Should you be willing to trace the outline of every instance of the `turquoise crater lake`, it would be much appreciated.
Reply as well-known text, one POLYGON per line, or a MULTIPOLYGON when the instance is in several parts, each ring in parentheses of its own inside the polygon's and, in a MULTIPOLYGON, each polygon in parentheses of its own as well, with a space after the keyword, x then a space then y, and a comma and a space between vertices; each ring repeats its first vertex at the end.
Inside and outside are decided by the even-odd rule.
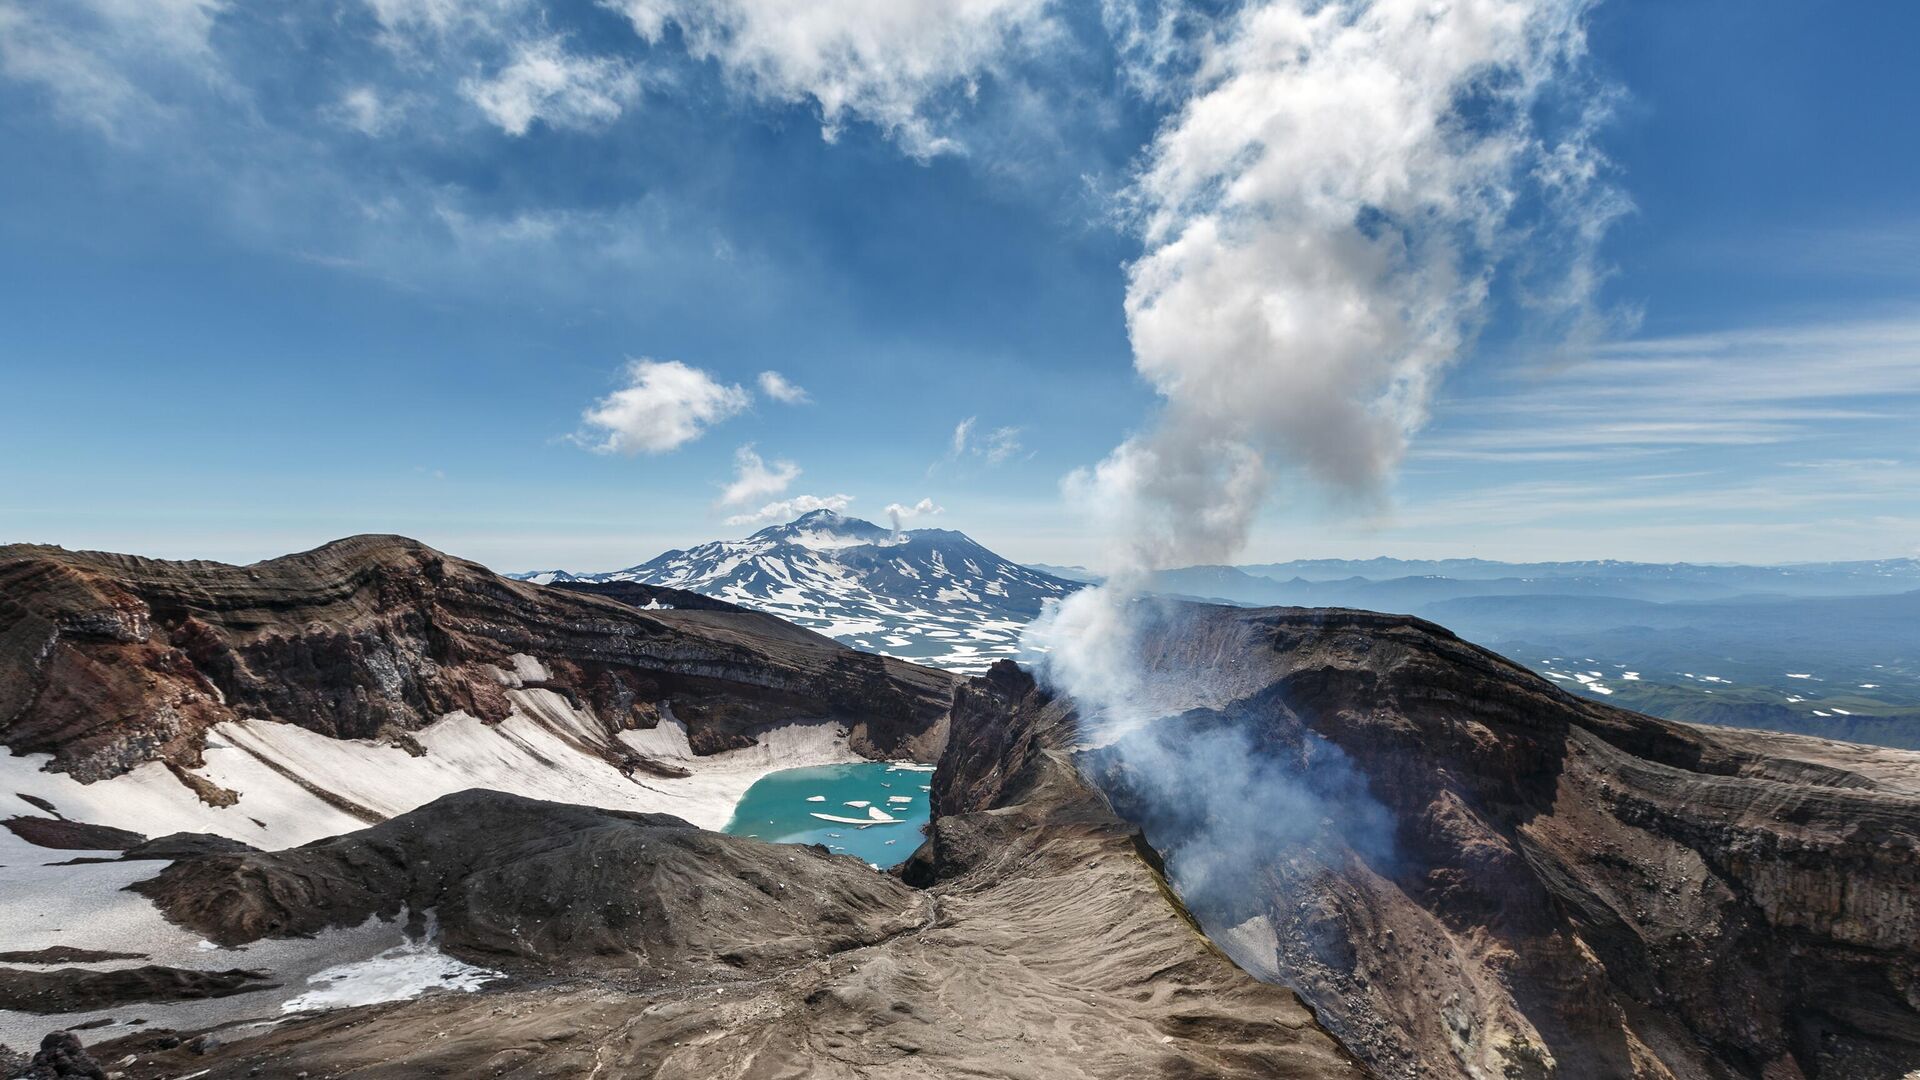
POLYGON ((767 775, 752 785, 742 797, 723 832, 779 843, 821 844, 836 854, 852 855, 884 870, 904 860, 920 845, 930 814, 929 787, 934 766, 911 763, 864 762, 782 770, 767 775))

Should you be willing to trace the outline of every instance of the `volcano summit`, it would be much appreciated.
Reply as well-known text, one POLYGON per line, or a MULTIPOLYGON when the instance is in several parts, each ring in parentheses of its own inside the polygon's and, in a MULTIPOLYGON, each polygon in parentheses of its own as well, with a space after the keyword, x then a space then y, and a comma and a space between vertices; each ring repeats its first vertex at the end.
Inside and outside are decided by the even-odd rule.
POLYGON ((1017 654, 1021 629, 1039 613, 1044 602, 1072 593, 1080 585, 1005 559, 958 531, 935 529, 894 531, 828 510, 816 510, 785 524, 767 527, 741 540, 722 540, 664 554, 625 570, 591 574, 545 571, 514 575, 517 579, 554 584, 635 582, 696 592, 777 616, 855 647, 967 674, 982 671, 996 659, 1017 654))

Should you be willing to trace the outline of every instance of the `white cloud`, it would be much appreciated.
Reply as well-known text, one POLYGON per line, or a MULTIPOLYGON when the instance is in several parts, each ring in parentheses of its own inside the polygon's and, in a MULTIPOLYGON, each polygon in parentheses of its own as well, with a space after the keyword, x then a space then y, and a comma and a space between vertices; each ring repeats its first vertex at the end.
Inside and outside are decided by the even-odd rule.
POLYGON ((922 499, 910 506, 899 503, 891 503, 886 508, 894 533, 900 533, 904 521, 920 517, 937 515, 943 512, 944 508, 935 504, 931 497, 922 499))
POLYGON ((1020 429, 1016 427, 999 427, 988 433, 983 446, 978 450, 989 464, 996 465, 1001 463, 1019 452, 1023 447, 1019 440, 1020 429))
POLYGON ((952 436, 949 457, 955 459, 968 456, 984 459, 988 465, 999 465, 1024 449, 1020 441, 1021 428, 1006 425, 977 436, 977 417, 968 417, 957 424, 952 436))
POLYGON ((1133 89, 1149 101, 1163 99, 1176 89, 1177 69, 1193 64, 1192 45, 1183 32, 1183 23, 1202 17, 1181 0, 1100 0, 1101 19, 1117 55, 1117 73, 1133 89))
POLYGON ((810 102, 819 110, 824 136, 831 141, 848 119, 865 119, 888 131, 912 154, 924 157, 957 149, 930 118, 930 103, 940 95, 956 91, 971 96, 976 79, 998 69, 1008 55, 1042 46, 1055 35, 1046 0, 605 0, 628 16, 636 32, 650 43, 660 41, 669 24, 677 26, 692 56, 715 61, 739 87, 760 99, 793 103, 810 102))
POLYGON ((607 57, 583 57, 568 52, 560 38, 549 38, 520 45, 512 61, 491 78, 462 80, 461 91, 496 125, 512 136, 524 135, 536 120, 560 128, 593 129, 612 122, 639 97, 640 83, 636 71, 625 62, 607 57))
POLYGON ((776 461, 768 465, 749 443, 737 449, 735 453, 735 474, 733 480, 725 487, 719 503, 724 506, 736 506, 783 493, 801 474, 801 469, 792 461, 776 461))
POLYGON ((769 370, 761 372, 757 380, 762 393, 774 400, 783 404, 796 405, 809 403, 812 399, 805 389, 792 382, 778 372, 769 370))
POLYGON ((726 519, 726 524, 731 526, 772 524, 788 521, 816 510, 824 509, 839 512, 844 511, 854 499, 845 493, 827 496, 802 495, 767 503, 755 512, 732 516, 726 519))
POLYGON ((209 41, 215 22, 228 6, 224 0, 77 0, 56 4, 0 0, 0 76, 41 86, 59 113, 117 139, 135 135, 140 121, 170 111, 175 96, 209 88, 225 88, 226 77, 209 41))
POLYGON ((583 414, 583 423, 599 432, 581 440, 596 452, 628 454, 667 452, 699 437, 707 427, 745 410, 751 399, 741 386, 720 383, 704 371, 677 361, 631 360, 626 369, 628 385, 601 400, 583 414))

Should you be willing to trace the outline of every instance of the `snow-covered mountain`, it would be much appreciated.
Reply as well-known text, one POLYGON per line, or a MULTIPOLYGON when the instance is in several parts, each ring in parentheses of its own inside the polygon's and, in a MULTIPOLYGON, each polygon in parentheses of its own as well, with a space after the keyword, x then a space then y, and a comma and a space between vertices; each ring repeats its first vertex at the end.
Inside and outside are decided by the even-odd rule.
POLYGON ((866 521, 821 509, 738 540, 723 540, 665 553, 646 563, 598 575, 543 570, 513 576, 538 583, 631 581, 690 590, 770 613, 863 649, 956 671, 976 672, 1017 651, 1021 628, 1039 613, 1043 601, 1064 596, 1082 586, 1000 557, 959 531, 926 528, 898 533, 866 521))

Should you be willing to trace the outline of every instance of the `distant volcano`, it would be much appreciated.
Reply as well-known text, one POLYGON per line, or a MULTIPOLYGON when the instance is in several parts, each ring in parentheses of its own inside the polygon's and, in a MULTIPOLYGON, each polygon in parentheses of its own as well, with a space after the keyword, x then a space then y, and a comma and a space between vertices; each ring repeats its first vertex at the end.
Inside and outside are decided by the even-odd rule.
POLYGON ((1037 615, 1044 600, 1064 596, 1083 585, 1007 560, 957 530, 925 529, 900 532, 827 510, 818 510, 739 540, 723 540, 665 553, 641 565, 597 575, 549 571, 513 575, 536 583, 629 581, 690 590, 776 615, 857 647, 960 672, 981 672, 996 659, 1015 654, 1022 627, 1037 615))

